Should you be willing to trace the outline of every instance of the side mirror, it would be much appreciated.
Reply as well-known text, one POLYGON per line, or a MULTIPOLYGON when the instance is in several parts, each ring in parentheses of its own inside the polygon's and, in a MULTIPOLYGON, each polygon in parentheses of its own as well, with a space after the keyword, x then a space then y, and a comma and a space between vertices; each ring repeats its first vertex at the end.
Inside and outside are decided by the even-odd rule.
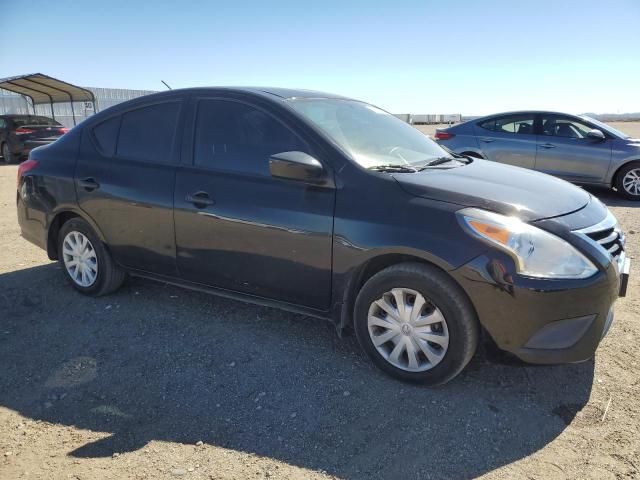
POLYGON ((606 138, 602 131, 598 129, 592 129, 587 133, 587 137, 592 140, 597 141, 604 141, 606 138))
POLYGON ((270 156, 269 161, 270 172, 273 177, 286 179, 320 185, 328 183, 321 163, 312 156, 300 151, 291 151, 274 154, 270 156))

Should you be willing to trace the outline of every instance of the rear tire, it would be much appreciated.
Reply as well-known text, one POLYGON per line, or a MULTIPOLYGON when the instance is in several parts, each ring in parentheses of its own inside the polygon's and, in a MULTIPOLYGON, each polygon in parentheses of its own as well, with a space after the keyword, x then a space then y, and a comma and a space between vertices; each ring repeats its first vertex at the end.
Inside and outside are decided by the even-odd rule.
POLYGON ((616 175, 615 187, 619 195, 630 200, 640 200, 640 162, 636 161, 637 162, 631 162, 623 166, 616 175))
POLYGON ((383 371, 400 380, 428 385, 444 384, 460 373, 472 358, 478 345, 479 329, 476 313, 469 299, 460 286, 444 272, 434 266, 417 263, 403 263, 386 268, 369 279, 362 288, 357 297, 354 312, 354 329, 360 345, 374 363, 383 371), (398 309, 398 298, 403 302, 398 309))
POLYGON ((58 258, 67 279, 75 289, 86 295, 93 296, 99 296, 106 295, 115 291, 122 285, 126 277, 126 272, 114 262, 109 252, 88 223, 80 218, 73 218, 64 223, 58 234, 58 258))
POLYGON ((10 149, 7 143, 3 143, 2 146, 2 154, 4 161, 6 164, 10 164, 14 162, 14 157, 10 150, 10 149))

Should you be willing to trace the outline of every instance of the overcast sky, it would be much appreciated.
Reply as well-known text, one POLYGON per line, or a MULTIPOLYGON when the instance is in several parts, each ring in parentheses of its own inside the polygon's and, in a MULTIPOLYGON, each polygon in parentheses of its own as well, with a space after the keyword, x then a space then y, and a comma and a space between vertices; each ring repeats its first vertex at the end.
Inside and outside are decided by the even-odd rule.
POLYGON ((39 72, 83 86, 161 90, 161 78, 174 88, 209 85, 250 85, 306 88, 332 92, 369 101, 395 113, 461 113, 469 116, 523 108, 550 109, 572 112, 640 112, 640 0, 492 1, 357 1, 195 1, 69 1, 1 1, 0 52, 0 77, 39 72))

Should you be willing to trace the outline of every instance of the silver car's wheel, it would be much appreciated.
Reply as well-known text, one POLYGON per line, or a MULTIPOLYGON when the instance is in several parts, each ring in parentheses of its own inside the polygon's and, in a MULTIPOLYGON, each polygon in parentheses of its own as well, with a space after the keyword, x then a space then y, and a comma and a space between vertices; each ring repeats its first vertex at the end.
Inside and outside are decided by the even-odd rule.
POLYGON ((638 196, 640 195, 640 168, 636 168, 628 171, 624 176, 622 182, 623 187, 627 193, 631 195, 638 196))
POLYGON ((368 315, 368 332, 373 344, 381 356, 393 366, 409 372, 423 372, 431 369, 443 360, 449 347, 449 333, 446 320, 440 310, 417 291, 406 288, 394 288, 387 292, 370 304, 368 315))
POLYGON ((62 247, 63 261, 65 267, 72 280, 78 285, 82 287, 89 287, 95 283, 98 271, 98 265, 97 256, 94 248, 90 241, 84 234, 77 231, 71 231, 64 238, 62 247))

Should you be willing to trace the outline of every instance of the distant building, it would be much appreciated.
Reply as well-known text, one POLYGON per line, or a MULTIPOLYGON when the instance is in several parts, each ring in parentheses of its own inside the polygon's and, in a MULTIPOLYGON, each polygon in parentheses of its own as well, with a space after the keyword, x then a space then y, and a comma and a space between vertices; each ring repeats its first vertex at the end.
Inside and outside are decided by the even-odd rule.
POLYGON ((461 122, 462 118, 461 114, 395 114, 395 116, 405 122, 413 125, 426 124, 442 124, 457 123, 461 122))
MULTIPOLYGON (((96 105, 98 112, 109 107, 125 101, 145 95, 155 93, 154 91, 122 89, 85 87, 94 93, 96 100, 96 105)), ((0 89, 0 115, 5 114, 34 114, 30 101, 22 96, 5 90, 0 89)), ((63 103, 54 105, 55 120, 68 127, 73 127, 73 119, 71 105, 70 103, 63 103)), ((89 102, 74 102, 74 110, 77 123, 94 114, 93 105, 89 102)), ((52 117, 51 109, 50 105, 35 105, 35 114, 52 117)))

